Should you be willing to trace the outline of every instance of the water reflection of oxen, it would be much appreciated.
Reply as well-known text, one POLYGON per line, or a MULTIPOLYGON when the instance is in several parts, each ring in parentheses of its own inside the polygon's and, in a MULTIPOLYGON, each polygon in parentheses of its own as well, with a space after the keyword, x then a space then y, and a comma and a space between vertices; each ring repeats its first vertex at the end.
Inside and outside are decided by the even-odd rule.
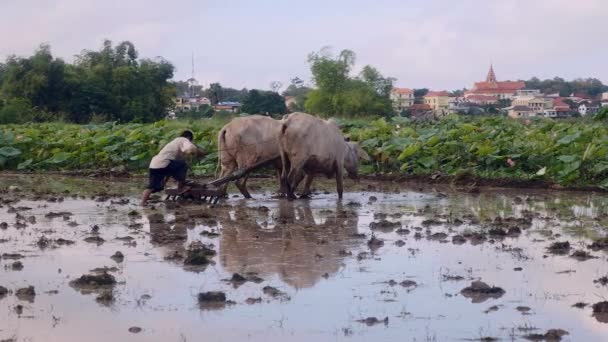
POLYGON ((263 278, 276 274, 286 283, 296 288, 312 287, 326 273, 330 275, 339 271, 346 252, 359 242, 351 236, 357 232, 358 216, 357 211, 344 210, 339 203, 335 208, 314 213, 307 201, 297 203, 281 200, 277 210, 261 210, 238 205, 233 215, 220 219, 222 230, 219 262, 229 272, 242 274, 253 271, 263 278))

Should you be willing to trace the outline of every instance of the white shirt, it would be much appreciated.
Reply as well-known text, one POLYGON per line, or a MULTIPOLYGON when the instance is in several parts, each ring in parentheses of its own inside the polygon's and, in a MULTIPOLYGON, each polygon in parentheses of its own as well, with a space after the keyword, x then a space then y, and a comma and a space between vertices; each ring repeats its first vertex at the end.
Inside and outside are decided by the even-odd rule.
POLYGON ((164 168, 168 166, 171 160, 183 160, 186 154, 193 154, 197 152, 197 147, 191 141, 186 138, 182 137, 178 137, 164 146, 158 154, 152 158, 149 168, 152 169, 157 169, 164 168))

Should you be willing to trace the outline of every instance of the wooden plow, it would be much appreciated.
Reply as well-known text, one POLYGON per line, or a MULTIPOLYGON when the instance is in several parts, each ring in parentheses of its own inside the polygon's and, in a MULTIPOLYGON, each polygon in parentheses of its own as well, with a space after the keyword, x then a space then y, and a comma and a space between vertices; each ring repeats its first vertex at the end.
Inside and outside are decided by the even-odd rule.
POLYGON ((186 186, 191 188, 181 193, 178 189, 166 189, 165 192, 166 196, 165 200, 176 200, 180 198, 208 202, 212 204, 216 204, 220 198, 225 196, 227 192, 221 187, 226 183, 237 180, 247 175, 253 171, 269 164, 274 161, 274 159, 256 163, 252 166, 240 169, 227 176, 222 177, 204 184, 188 181, 186 186))

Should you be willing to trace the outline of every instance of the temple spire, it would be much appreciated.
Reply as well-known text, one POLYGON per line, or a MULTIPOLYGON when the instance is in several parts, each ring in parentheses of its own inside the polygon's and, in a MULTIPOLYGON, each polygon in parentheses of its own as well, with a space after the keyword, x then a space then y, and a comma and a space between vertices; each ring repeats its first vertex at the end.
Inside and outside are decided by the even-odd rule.
POLYGON ((495 74, 493 69, 493 65, 491 63, 489 71, 486 78, 486 82, 492 83, 496 83, 497 82, 495 74))

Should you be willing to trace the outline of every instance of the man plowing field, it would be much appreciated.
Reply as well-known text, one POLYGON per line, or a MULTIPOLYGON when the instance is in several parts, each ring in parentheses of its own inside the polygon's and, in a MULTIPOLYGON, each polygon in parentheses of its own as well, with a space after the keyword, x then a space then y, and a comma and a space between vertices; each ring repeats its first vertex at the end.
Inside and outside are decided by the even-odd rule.
POLYGON ((141 204, 145 206, 151 194, 161 191, 164 189, 167 178, 172 177, 177 181, 179 193, 184 193, 190 189, 186 184, 186 179, 188 168, 185 158, 188 155, 201 155, 205 153, 201 148, 192 143, 193 137, 193 133, 189 130, 185 130, 181 135, 164 146, 157 155, 152 158, 149 168, 149 183, 142 196, 141 204))

